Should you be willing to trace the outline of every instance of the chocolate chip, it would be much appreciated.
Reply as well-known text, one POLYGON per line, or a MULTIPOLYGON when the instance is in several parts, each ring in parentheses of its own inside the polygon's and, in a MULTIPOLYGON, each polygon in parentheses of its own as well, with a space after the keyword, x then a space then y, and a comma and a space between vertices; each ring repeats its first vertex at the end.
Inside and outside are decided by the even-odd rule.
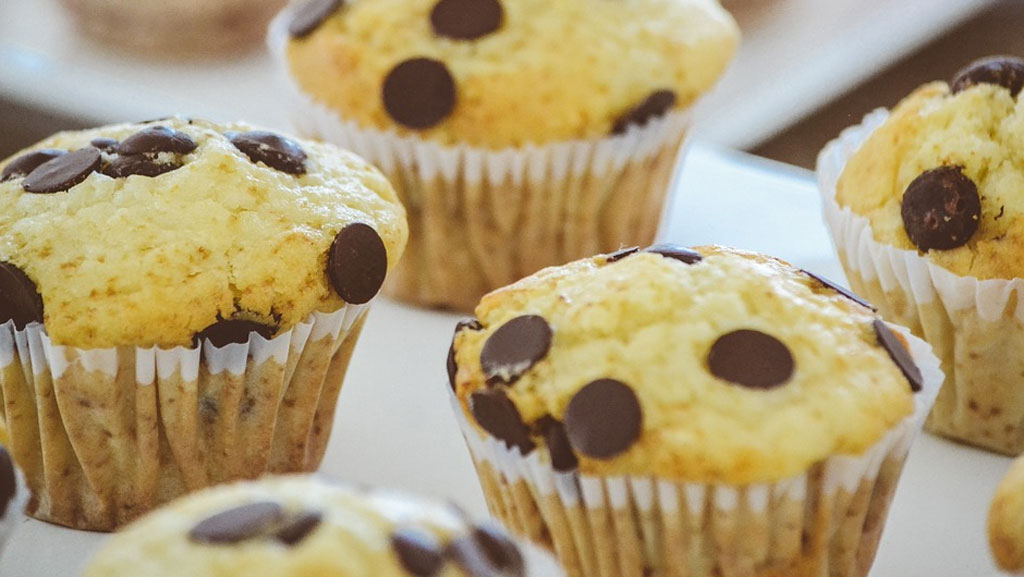
POLYGON ((658 254, 664 257, 678 260, 686 264, 695 264, 703 260, 703 256, 699 253, 683 246, 667 243, 662 243, 654 245, 643 250, 643 252, 658 254))
POLYGON ((523 456, 529 453, 536 447, 530 437, 530 430, 523 421, 516 406, 501 389, 494 389, 475 392, 470 396, 469 403, 470 410, 478 424, 495 438, 504 442, 508 448, 518 447, 523 456))
POLYGON ((476 330, 481 330, 482 326, 476 318, 464 319, 459 321, 456 326, 451 344, 449 349, 447 361, 447 371, 450 385, 453 391, 456 391, 455 378, 457 371, 457 366, 455 357, 454 340, 455 335, 465 329, 476 330))
POLYGON ((489 525, 482 525, 477 527, 468 535, 454 539, 449 545, 448 553, 466 574, 472 577, 523 577, 525 573, 525 563, 521 552, 515 542, 499 529, 489 525))
POLYGON ((435 5, 431 13, 430 17, 434 32, 439 36, 460 40, 473 40, 491 33, 500 28, 503 20, 503 8, 500 0, 440 0, 435 5))
POLYGON ((440 544, 434 536, 422 530, 409 527, 403 527, 395 530, 391 537, 391 544, 403 568, 412 575, 419 577, 431 577, 439 572, 444 562, 443 553, 440 544))
POLYGON ((32 193, 53 193, 67 190, 82 182, 92 173, 100 168, 101 162, 101 154, 96 148, 87 147, 54 158, 36 167, 22 182, 22 186, 25 191, 32 193))
POLYGON ((181 163, 176 161, 166 162, 159 162, 153 154, 143 154, 127 156, 116 156, 102 168, 103 174, 115 178, 123 178, 134 175, 153 177, 169 172, 181 167, 181 163))
POLYGON ((489 384, 514 382, 547 355, 552 343, 553 331, 543 317, 536 315, 526 315, 514 318, 497 329, 486 341, 480 355, 480 359, 485 378, 489 384))
POLYGON ((386 247, 377 232, 366 223, 357 222, 348 225, 337 234, 329 250, 327 269, 329 281, 343 301, 352 304, 363 304, 372 299, 379 291, 386 277, 388 261, 386 247))
POLYGON ((901 339, 882 320, 876 319, 872 324, 879 343, 889 354, 892 359, 900 369, 909 382, 913 392, 919 392, 923 386, 923 378, 920 370, 910 355, 901 339))
POLYGON ((828 288, 833 290, 862 306, 869 308, 873 311, 878 310, 872 304, 857 295, 850 290, 827 279, 804 269, 801 269, 802 272, 828 288))
POLYGON ((14 499, 17 489, 17 485, 13 462, 9 454, 3 446, 0 446, 0 519, 5 516, 9 505, 14 499))
POLYGON ((280 542, 288 546, 294 546, 303 540, 319 526, 322 522, 323 517, 322 513, 315 511, 306 511, 292 517, 274 533, 274 537, 280 542))
POLYGON ((559 472, 569 472, 575 470, 578 466, 578 460, 574 453, 563 424, 550 416, 546 416, 534 423, 539 432, 544 438, 550 456, 553 469, 559 472))
POLYGON ((402 61, 390 71, 384 81, 382 93, 384 107, 390 116, 398 123, 412 129, 427 129, 437 124, 449 116, 455 107, 456 97, 456 89, 453 77, 443 62, 423 57, 418 57, 402 61))
POLYGON ((238 543, 264 534, 283 518, 284 512, 279 504, 271 502, 257 502, 233 508, 206 518, 191 529, 188 536, 193 542, 209 544, 229 544, 238 543))
POLYGON ((976 185, 964 174, 962 166, 943 166, 926 171, 912 181, 903 195, 901 213, 905 229, 911 242, 922 251, 952 249, 965 245, 979 227, 981 210, 980 199, 976 185))
POLYGON ((290 174, 299 175, 306 173, 305 162, 307 156, 299 144, 292 140, 268 131, 252 131, 243 133, 231 133, 226 135, 237 149, 246 154, 253 163, 262 162, 273 169, 290 174))
POLYGON ((613 263, 639 252, 639 247, 626 247, 605 255, 605 263, 608 264, 613 263))
POLYGON ((574 395, 566 409, 564 418, 567 435, 572 447, 582 454, 592 458, 609 459, 627 450, 640 437, 642 430, 642 410, 637 396, 629 386, 617 380, 605 378, 593 381, 582 388, 574 395))
POLYGON ((154 153, 165 152, 183 154, 189 153, 197 148, 197 144, 189 135, 165 126, 152 126, 144 129, 127 138, 117 146, 116 153, 123 155, 136 155, 146 153, 154 153))
POLYGON ((115 139, 106 137, 99 137, 91 140, 89 145, 102 151, 112 152, 119 145, 119 141, 115 139))
POLYGON ((43 322, 43 302, 34 282, 19 268, 11 263, 0 261, 0 324, 13 320, 16 330, 22 330, 30 322, 43 322))
POLYGON ((665 115, 676 104, 676 95, 674 91, 666 89, 661 89, 653 92, 644 100, 618 118, 613 125, 612 134, 623 134, 633 125, 643 126, 652 119, 665 115))
POLYGON ((296 10, 289 24, 288 30, 290 35, 295 38, 302 38, 309 35, 318 28, 333 14, 342 7, 344 2, 340 0, 312 0, 305 3, 296 10))
POLYGON ((249 320, 235 319, 222 319, 199 332, 196 336, 196 344, 201 344, 204 340, 209 340, 213 346, 219 348, 229 344, 248 343, 250 333, 254 332, 266 339, 271 339, 278 327, 272 326, 249 320))
POLYGON ((22 177, 29 174, 39 166, 55 158, 65 155, 67 151, 54 149, 41 149, 24 154, 15 158, 5 167, 0 175, 0 182, 22 177))
POLYGON ((795 367, 793 357, 787 346, 773 336, 756 330, 742 329, 721 336, 711 347, 707 360, 710 372, 719 378, 741 386, 759 389, 769 389, 781 385, 790 379, 795 367))
POLYGON ((958 93, 977 84, 993 84, 1001 86, 1009 90, 1012 96, 1016 97, 1024 85, 1024 59, 1010 56, 995 56, 977 60, 960 70, 955 76, 951 84, 951 89, 954 94, 958 93))

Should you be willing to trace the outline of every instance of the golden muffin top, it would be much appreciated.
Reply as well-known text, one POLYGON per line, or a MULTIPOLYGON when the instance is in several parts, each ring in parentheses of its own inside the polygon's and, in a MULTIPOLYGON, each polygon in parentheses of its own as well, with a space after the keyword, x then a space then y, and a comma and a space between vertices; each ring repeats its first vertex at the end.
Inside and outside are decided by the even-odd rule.
POLYGON ((684 109, 713 85, 735 53, 738 33, 734 20, 713 0, 427 0, 314 0, 297 9, 290 24, 287 58, 292 78, 310 97, 364 127, 396 130, 446 144, 461 143, 490 148, 605 136, 642 124, 673 109, 684 109))
POLYGON ((543 270, 519 282, 486 295, 476 309, 477 320, 461 323, 454 338, 448 372, 467 418, 479 428, 525 454, 537 449, 547 454, 555 469, 602 475, 652 475, 686 482, 743 484, 781 480, 805 472, 811 465, 836 454, 860 455, 914 410, 914 391, 921 388, 921 374, 904 345, 865 303, 838 286, 773 258, 714 245, 689 249, 661 244, 644 250, 629 249, 543 270))
POLYGON ((959 73, 952 83, 934 82, 917 89, 896 106, 886 121, 870 135, 847 163, 836 187, 836 202, 869 219, 875 241, 900 248, 917 251, 935 263, 961 276, 1008 279, 1024 276, 1024 259, 1018 258, 1024 248, 1024 165, 1024 105, 1018 96, 1024 79, 1024 59, 997 57, 976 62, 959 73))
POLYGON ((33 321, 41 322, 54 343, 85 348, 190 345, 197 335, 219 339, 255 331, 266 338, 301 321, 314 311, 332 311, 346 303, 364 303, 376 293, 385 275, 402 254, 408 234, 404 210, 391 186, 377 170, 352 154, 327 145, 292 139, 243 124, 173 118, 139 124, 125 124, 54 135, 0 163, 0 322, 13 320, 18 329, 33 321))
POLYGON ((86 570, 85 577, 155 577, 187 575, 192 577, 267 576, 279 577, 320 575, 338 577, 415 577, 434 574, 438 577, 523 577, 528 573, 521 548, 501 530, 489 524, 474 525, 451 505, 436 504, 382 491, 359 490, 330 484, 313 478, 298 476, 273 478, 218 487, 187 496, 132 523, 110 538, 86 570))

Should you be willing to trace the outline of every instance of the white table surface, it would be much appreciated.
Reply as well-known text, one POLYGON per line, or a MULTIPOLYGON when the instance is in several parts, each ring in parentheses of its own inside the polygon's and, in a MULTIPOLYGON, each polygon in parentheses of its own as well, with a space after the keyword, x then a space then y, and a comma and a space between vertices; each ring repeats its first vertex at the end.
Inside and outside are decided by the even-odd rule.
MULTIPOLYGON (((380 298, 372 308, 341 395, 334 432, 321 470, 344 479, 402 488, 456 501, 476 516, 487 514, 472 466, 447 404, 444 363, 453 327, 460 316, 410 307, 380 298)), ((668 215, 664 239, 689 245, 715 242, 771 253, 827 277, 843 279, 819 213, 819 201, 809 172, 695 144, 683 167, 674 205, 668 215)), ((1011 460, 923 435, 917 440, 898 491, 872 577, 992 577, 996 574, 989 557, 984 534, 984 520, 990 495, 1011 460)), ((104 536, 59 528, 29 519, 18 529, 0 562, 0 577, 73 577, 104 536)))
MULTIPOLYGON (((699 106, 697 131, 704 140, 739 149, 746 148, 775 134, 984 7, 993 0, 735 0, 735 9, 744 28, 740 54, 717 88, 699 106)), ((200 61, 176 59, 172 52, 149 57, 121 55, 80 37, 56 0, 0 0, 0 97, 97 124, 157 118, 176 113, 220 119, 241 119, 281 130, 289 127, 282 89, 269 56, 262 48, 242 58, 200 61)))

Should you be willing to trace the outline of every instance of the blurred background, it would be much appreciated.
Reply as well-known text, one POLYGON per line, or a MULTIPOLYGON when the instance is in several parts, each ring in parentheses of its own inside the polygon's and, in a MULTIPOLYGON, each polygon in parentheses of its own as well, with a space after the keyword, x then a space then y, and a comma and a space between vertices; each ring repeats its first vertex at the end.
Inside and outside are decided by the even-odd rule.
MULTIPOLYGON (((997 53, 1024 53, 1024 3, 1019 0, 725 0, 745 33, 739 57, 718 87, 698 108, 696 136, 706 143, 741 150, 810 169, 820 148, 844 127, 857 123, 863 114, 879 106, 889 106, 918 85, 933 79, 947 79, 960 67, 979 56, 997 53)), ((239 118, 281 129, 289 128, 280 87, 263 44, 257 40, 224 53, 180 54, 173 47, 158 49, 122 49, 107 41, 86 38, 73 23, 70 11, 56 0, 1 0, 0 5, 0 158, 57 130, 125 120, 144 120, 178 112, 221 119, 239 118)))

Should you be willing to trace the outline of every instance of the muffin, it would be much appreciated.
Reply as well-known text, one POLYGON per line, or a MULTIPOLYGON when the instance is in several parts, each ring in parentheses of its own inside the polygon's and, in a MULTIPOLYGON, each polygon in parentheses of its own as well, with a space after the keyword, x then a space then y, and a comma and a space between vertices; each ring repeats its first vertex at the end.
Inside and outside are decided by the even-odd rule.
POLYGON ((693 249, 661 244, 644 250, 627 249, 547 269, 482 298, 474 319, 461 324, 454 337, 449 365, 455 408, 492 512, 513 530, 552 549, 571 575, 588 577, 693 576, 865 576, 869 570, 905 456, 943 377, 927 344, 884 322, 856 296, 826 280, 769 257, 712 245, 693 249))
POLYGON ((408 209, 413 241, 408 255, 384 289, 392 296, 419 304, 470 310, 484 293, 548 266, 628 244, 649 243, 654 237, 694 102, 715 83, 734 53, 738 34, 734 20, 713 0, 637 0, 626 3, 583 0, 354 0, 311 2, 285 12, 272 24, 270 42, 295 99, 294 120, 300 133, 350 147, 384 169, 408 209))
POLYGON ((242 483, 210 489, 187 497, 149 515, 111 537, 85 571, 84 576, 133 577, 251 575, 271 575, 281 577, 323 575, 351 577, 558 577, 562 574, 548 557, 522 548, 497 527, 468 521, 455 506, 433 503, 383 491, 359 490, 326 483, 314 478, 295 476, 242 483))
POLYGON ((267 472, 309 471, 319 466, 330 431, 337 395, 369 303, 402 253, 407 234, 403 208, 383 175, 357 157, 328 145, 292 139, 245 125, 176 118, 58 134, 0 163, 0 428, 33 493, 29 515, 75 528, 109 530, 186 491, 267 472))
POLYGON ((174 60, 183 57, 207 56, 218 53, 237 53, 257 46, 266 33, 267 24, 278 11, 287 4, 287 0, 178 0, 171 2, 156 0, 61 0, 75 24, 82 32, 107 46, 142 58, 174 60))
POLYGON ((1001 482, 991 503, 988 518, 988 532, 990 547, 997 564, 1002 570, 1019 574, 1024 573, 1024 456, 1016 460, 1007 474, 1001 482))
POLYGON ((9 454, 2 444, 0 446, 0 554, 2 554, 6 542, 23 518, 23 511, 27 497, 23 482, 9 454))
POLYGON ((912 92, 889 113, 880 110, 830 144, 819 157, 818 168, 826 220, 852 288, 877 305, 886 319, 906 326, 933 345, 948 379, 925 426, 934 433, 1011 456, 1024 452, 1024 309, 1020 307, 1024 262, 1019 258, 1024 244, 1024 208, 1019 199, 1024 186, 1024 170, 1016 160, 1023 154, 1024 108, 1018 96, 1024 77, 1024 60, 999 57, 979 61, 962 70, 950 84, 935 81, 912 92))

